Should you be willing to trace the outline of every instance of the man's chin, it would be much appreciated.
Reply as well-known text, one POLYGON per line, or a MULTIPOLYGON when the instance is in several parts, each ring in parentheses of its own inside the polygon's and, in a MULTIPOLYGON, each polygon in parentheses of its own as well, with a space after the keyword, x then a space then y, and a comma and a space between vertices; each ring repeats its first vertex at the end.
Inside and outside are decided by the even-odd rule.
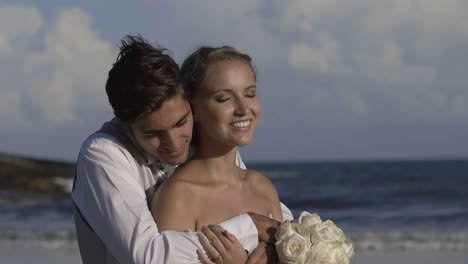
POLYGON ((172 166, 176 166, 181 164, 185 162, 187 159, 188 154, 187 154, 176 157, 166 157, 168 158, 164 159, 164 162, 172 166))

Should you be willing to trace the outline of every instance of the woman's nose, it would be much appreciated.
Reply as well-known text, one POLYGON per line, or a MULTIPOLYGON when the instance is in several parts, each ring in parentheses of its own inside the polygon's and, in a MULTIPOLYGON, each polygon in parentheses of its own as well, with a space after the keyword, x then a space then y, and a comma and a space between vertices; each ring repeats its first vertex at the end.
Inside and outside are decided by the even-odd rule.
POLYGON ((241 99, 237 99, 236 102, 235 115, 240 116, 246 115, 248 112, 248 105, 241 99))

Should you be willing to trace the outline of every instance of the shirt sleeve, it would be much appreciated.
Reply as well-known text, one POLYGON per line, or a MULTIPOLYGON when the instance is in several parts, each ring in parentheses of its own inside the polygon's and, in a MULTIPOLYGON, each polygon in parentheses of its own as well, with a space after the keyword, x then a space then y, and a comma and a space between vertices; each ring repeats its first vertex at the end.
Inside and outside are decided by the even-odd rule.
MULTIPOLYGON (((177 232, 171 231, 159 232, 148 207, 144 190, 133 176, 136 168, 132 165, 133 159, 123 147, 94 144, 83 149, 78 157, 75 186, 72 195, 72 199, 86 221, 115 259, 122 263, 200 263, 195 249, 202 247, 194 232, 177 232)), ((242 214, 220 224, 238 238, 249 251, 253 250, 258 242, 256 228, 248 215, 242 214)))

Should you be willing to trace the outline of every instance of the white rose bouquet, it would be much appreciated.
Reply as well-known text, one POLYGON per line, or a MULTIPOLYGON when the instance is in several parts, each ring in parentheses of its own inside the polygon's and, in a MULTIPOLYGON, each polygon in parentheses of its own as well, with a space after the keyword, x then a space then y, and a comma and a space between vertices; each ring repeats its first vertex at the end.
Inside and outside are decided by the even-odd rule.
POLYGON ((280 263, 285 264, 349 264, 351 256, 355 253, 352 244, 348 243, 342 230, 335 225, 331 220, 322 221, 319 215, 306 212, 302 212, 298 220, 288 221, 283 222, 276 232, 276 247, 280 263))

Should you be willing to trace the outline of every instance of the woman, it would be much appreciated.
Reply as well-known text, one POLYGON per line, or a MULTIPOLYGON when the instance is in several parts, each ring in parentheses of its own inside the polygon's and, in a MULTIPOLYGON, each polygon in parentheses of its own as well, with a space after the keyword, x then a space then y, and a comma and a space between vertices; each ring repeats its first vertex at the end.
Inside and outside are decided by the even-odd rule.
POLYGON ((179 167, 153 198, 151 209, 160 231, 173 230, 177 231, 192 230, 199 230, 206 225, 223 221, 244 212, 253 212, 274 218, 282 222, 282 214, 278 195, 275 188, 269 179, 257 171, 240 169, 236 164, 237 147, 250 144, 257 125, 261 109, 256 92, 256 76, 249 57, 230 47, 213 48, 209 47, 202 47, 188 57, 183 64, 181 70, 184 81, 184 88, 192 107, 195 128, 194 137, 195 152, 191 160, 179 167))

